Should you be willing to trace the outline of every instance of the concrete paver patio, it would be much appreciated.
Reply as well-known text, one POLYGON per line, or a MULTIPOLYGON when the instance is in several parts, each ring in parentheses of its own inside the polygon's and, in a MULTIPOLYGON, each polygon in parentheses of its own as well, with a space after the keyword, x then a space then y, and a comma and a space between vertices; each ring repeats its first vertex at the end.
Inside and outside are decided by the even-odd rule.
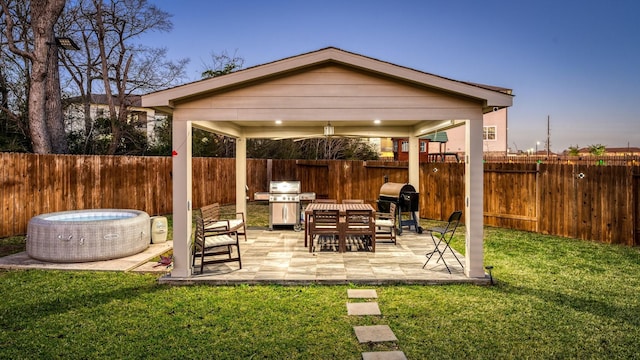
MULTIPOLYGON (((186 278, 171 277, 171 273, 161 277, 158 282, 177 285, 198 284, 226 285, 231 284, 275 284, 296 285, 319 284, 369 284, 373 285, 394 284, 439 284, 462 283, 489 284, 489 277, 469 279, 465 276, 462 269, 449 252, 444 256, 451 270, 450 275, 441 261, 437 264, 434 258, 423 270, 425 254, 433 249, 433 243, 428 235, 405 231, 398 238, 396 245, 386 242, 377 242, 375 253, 363 251, 349 251, 342 253, 331 251, 318 251, 311 254, 304 245, 304 233, 286 229, 270 231, 266 229, 248 229, 247 234, 247 241, 240 241, 243 269, 238 269, 238 262, 215 264, 205 266, 205 273, 186 278)), ((49 269, 72 270, 110 271, 167 272, 166 267, 154 267, 151 259, 169 250, 172 245, 171 241, 161 244, 152 244, 148 250, 130 257, 98 262, 67 264, 57 264, 38 261, 30 258, 24 253, 15 254, 0 259, 0 269, 49 269)))
POLYGON ((349 251, 342 253, 331 251, 320 251, 309 253, 308 248, 304 246, 304 233, 277 229, 272 231, 259 229, 248 230, 248 241, 241 241, 242 269, 238 269, 238 262, 208 265, 203 273, 187 278, 178 278, 168 275, 161 278, 160 283, 182 284, 189 283, 229 284, 251 284, 270 283, 290 285, 321 284, 428 284, 463 283, 489 284, 489 277, 470 279, 465 276, 463 270, 448 251, 444 258, 452 271, 450 275, 442 262, 437 263, 435 258, 423 269, 426 260, 425 253, 433 250, 433 244, 428 234, 417 234, 406 230, 398 239, 396 245, 388 242, 377 242, 375 253, 364 251, 349 251))

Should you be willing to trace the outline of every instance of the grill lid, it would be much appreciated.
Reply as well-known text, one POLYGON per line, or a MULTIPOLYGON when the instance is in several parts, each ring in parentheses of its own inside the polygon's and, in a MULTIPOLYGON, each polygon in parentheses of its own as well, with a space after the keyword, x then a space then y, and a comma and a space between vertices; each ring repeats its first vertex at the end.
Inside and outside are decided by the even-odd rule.
POLYGON ((270 193, 275 194, 296 194, 300 193, 301 186, 300 181, 271 181, 269 187, 270 193))
POLYGON ((409 184, 397 183, 387 182, 382 185, 380 189, 380 197, 395 198, 400 198, 400 194, 412 192, 415 193, 416 191, 414 187, 409 184))

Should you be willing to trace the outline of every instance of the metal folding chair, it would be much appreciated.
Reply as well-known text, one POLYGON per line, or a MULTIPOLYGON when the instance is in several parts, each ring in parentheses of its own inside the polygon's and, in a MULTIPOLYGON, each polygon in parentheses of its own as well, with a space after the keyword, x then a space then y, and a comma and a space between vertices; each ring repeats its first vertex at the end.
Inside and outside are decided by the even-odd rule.
POLYGON ((462 211, 456 210, 450 216, 445 227, 435 227, 427 229, 430 234, 435 247, 434 250, 426 254, 427 260, 423 266, 423 270, 428 263, 430 261, 434 254, 438 253, 439 257, 436 263, 442 260, 449 273, 452 273, 446 262, 443 256, 447 249, 449 249, 454 258, 457 260, 461 267, 464 267, 462 263, 450 247, 450 243, 460 222, 462 211), (440 246, 443 241, 445 245, 443 250, 440 250, 440 246), (438 238, 437 243, 434 234, 436 234, 438 238))

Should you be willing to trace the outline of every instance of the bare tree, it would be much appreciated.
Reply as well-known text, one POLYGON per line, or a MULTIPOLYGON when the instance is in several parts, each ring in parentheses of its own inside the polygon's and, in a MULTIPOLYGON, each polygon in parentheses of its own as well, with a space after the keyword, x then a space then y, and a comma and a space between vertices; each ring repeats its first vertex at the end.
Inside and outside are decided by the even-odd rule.
POLYGON ((166 49, 150 49, 132 43, 135 38, 148 31, 168 31, 173 27, 169 19, 170 15, 144 0, 114 0, 107 4, 100 0, 92 0, 95 14, 91 22, 92 30, 96 36, 99 53, 100 71, 108 103, 112 134, 112 139, 108 152, 114 154, 125 134, 122 133, 123 124, 127 122, 130 95, 136 92, 165 87, 184 75, 184 67, 189 60, 182 60, 176 63, 168 62, 161 62, 166 54, 166 49))
MULTIPOLYGON (((30 151, 31 147, 28 143, 29 137, 28 115, 27 110, 28 82, 30 67, 28 60, 11 52, 8 48, 8 40, 4 31, 0 31, 0 145, 2 150, 17 151, 30 151)), ((15 2, 8 6, 15 23, 13 37, 21 42, 27 42, 29 38, 27 7, 24 3, 15 2)), ((0 29, 6 29, 6 18, 4 10, 0 6, 0 29)))
POLYGON ((54 149, 52 142, 65 141, 66 138, 52 138, 48 130, 49 126, 59 126, 48 121, 47 110, 47 90, 48 82, 52 80, 49 73, 49 62, 51 54, 51 46, 54 42, 54 26, 65 5, 65 0, 32 0, 29 5, 28 19, 21 19, 28 21, 33 42, 31 43, 24 41, 24 38, 16 38, 16 34, 23 34, 27 24, 15 24, 14 19, 15 14, 11 10, 21 1, 0 0, 4 16, 5 25, 4 32, 9 50, 13 53, 28 60, 30 64, 28 105, 29 123, 29 133, 34 153, 51 153, 54 149), (15 27, 23 27, 22 31, 17 31, 15 27))
POLYGON ((364 142, 357 138, 333 137, 316 138, 306 139, 299 141, 300 153, 303 158, 310 159, 328 159, 369 160, 378 159, 377 151, 368 143, 364 142))
POLYGON ((81 50, 77 52, 62 53, 60 60, 67 72, 67 73, 82 99, 84 122, 84 140, 83 152, 86 152, 88 144, 87 140, 91 137, 94 126, 93 120, 91 115, 90 106, 92 102, 93 87, 94 81, 101 79, 98 69, 99 60, 97 40, 91 29, 91 19, 95 14, 90 0, 78 0, 74 6, 69 7, 63 12, 57 25, 57 29, 62 33, 73 35, 74 39, 80 43, 81 50))
POLYGON ((203 65, 205 69, 201 73, 201 78, 210 78, 224 75, 241 69, 244 63, 244 58, 237 55, 237 49, 231 57, 226 50, 221 52, 222 53, 211 52, 211 61, 209 64, 205 63, 203 65))

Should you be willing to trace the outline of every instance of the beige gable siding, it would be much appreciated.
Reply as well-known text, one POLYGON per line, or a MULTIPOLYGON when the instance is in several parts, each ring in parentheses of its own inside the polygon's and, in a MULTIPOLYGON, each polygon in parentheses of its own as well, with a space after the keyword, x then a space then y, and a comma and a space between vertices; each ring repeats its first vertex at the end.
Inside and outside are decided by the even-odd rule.
POLYGON ((459 115, 461 109, 467 109, 471 112, 477 110, 478 104, 437 91, 390 80, 337 65, 329 65, 312 69, 260 83, 254 83, 249 86, 216 93, 208 97, 188 102, 175 104, 182 116, 188 116, 192 119, 229 120, 258 120, 271 121, 275 119, 290 120, 318 120, 318 111, 322 109, 322 117, 328 120, 359 120, 379 118, 383 119, 428 120, 426 113, 435 114, 440 117, 434 119, 450 119, 450 114, 454 112, 459 115))

